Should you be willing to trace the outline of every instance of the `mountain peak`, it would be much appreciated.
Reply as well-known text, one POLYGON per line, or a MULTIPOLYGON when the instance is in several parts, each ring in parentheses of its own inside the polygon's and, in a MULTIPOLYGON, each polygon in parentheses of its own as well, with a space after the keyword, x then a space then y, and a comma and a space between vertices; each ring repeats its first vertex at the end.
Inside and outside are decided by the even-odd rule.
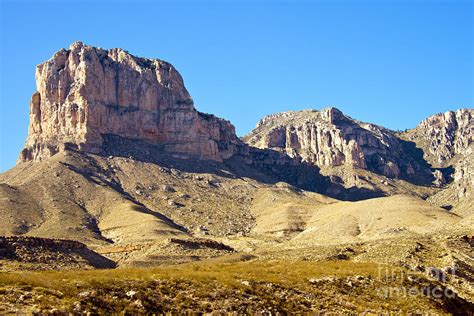
POLYGON ((89 46, 87 45, 85 45, 82 41, 76 41, 70 44, 72 45, 69 46, 69 50, 71 50, 71 51, 79 49, 85 46, 89 46))
POLYGON ((108 50, 86 45, 81 42, 74 42, 68 50, 62 49, 55 53, 51 59, 37 66, 36 75, 37 91, 33 93, 30 105, 30 121, 28 137, 18 161, 41 160, 55 154, 67 145, 72 145, 82 150, 95 153, 103 153, 105 140, 110 134, 127 139, 145 141, 153 145, 162 146, 165 151, 215 160, 220 160, 232 155, 238 140, 231 124, 215 117, 205 119, 195 110, 192 99, 185 87, 181 76, 172 65, 157 59, 149 59, 136 57, 121 49, 112 49, 108 50))

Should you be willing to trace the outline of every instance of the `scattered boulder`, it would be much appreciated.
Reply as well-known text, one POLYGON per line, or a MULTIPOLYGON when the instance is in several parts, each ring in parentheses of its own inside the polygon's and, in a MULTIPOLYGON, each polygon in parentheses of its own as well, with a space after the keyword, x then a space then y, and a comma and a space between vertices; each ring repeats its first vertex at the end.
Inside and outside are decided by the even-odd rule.
POLYGON ((164 185, 163 187, 162 185, 162 190, 163 192, 172 193, 177 191, 173 188, 174 187, 168 185, 164 185))

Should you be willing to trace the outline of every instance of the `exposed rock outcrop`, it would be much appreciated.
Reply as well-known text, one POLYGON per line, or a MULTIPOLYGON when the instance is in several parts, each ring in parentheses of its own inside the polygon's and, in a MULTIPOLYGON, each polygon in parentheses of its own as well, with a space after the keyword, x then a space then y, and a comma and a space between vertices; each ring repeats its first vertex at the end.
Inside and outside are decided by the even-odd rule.
MULTIPOLYGON (((416 128, 405 133, 398 133, 382 127, 350 118, 335 108, 278 113, 263 118, 252 132, 241 140, 236 136, 234 128, 230 122, 197 111, 180 75, 172 65, 161 60, 136 57, 121 49, 106 50, 75 42, 67 50, 61 49, 49 60, 37 66, 36 72, 37 90, 31 97, 29 131, 25 146, 20 155, 18 162, 43 160, 67 148, 76 148, 82 151, 104 155, 132 157, 154 163, 163 152, 175 158, 200 158, 220 162, 231 160, 237 162, 246 175, 262 171, 274 180, 285 181, 305 189, 328 193, 333 191, 324 187, 342 184, 340 189, 365 186, 370 191, 379 187, 377 181, 388 187, 387 179, 372 179, 370 175, 362 175, 354 170, 365 170, 394 179, 402 178, 416 184, 443 186, 451 181, 452 171, 448 168, 457 162, 457 155, 464 152, 473 141, 473 110, 462 110, 435 115, 425 120, 416 128), (319 169, 328 177, 320 177, 319 169)), ((456 172, 466 170, 459 167, 456 172)))
POLYGON ((72 149, 109 156, 133 157, 138 160, 156 162, 163 153, 174 158, 199 158, 221 162, 235 156, 237 161, 244 162, 243 168, 252 168, 250 173, 255 174, 255 168, 281 181, 298 184, 307 189, 315 190, 319 175, 316 170, 303 166, 300 161, 270 150, 259 150, 249 147, 236 136, 234 126, 228 121, 197 111, 180 75, 171 64, 160 60, 136 57, 121 49, 106 50, 75 42, 67 50, 61 49, 49 60, 37 66, 36 72, 37 90, 31 97, 29 131, 25 146, 20 155, 18 162, 43 160, 65 149, 72 149))
POLYGON ((463 154, 474 141, 474 109, 461 109, 456 111, 450 111, 430 116, 421 122, 417 127, 401 135, 406 139, 415 142, 418 146, 424 150, 425 157, 433 166, 440 167, 445 167, 453 164, 453 161, 456 155, 463 154))
POLYGON ((30 122, 28 138, 18 161, 41 160, 55 154, 67 144, 72 144, 85 151, 99 153, 103 150, 103 136, 111 134, 130 139, 139 139, 161 147, 166 151, 220 161, 231 156, 240 141, 236 136, 232 124, 215 116, 199 113, 194 107, 192 98, 184 86, 182 78, 171 64, 157 59, 138 58, 121 49, 104 50, 77 42, 72 44, 68 50, 63 49, 59 51, 49 60, 37 66, 36 73, 36 91, 32 96, 30 106, 30 122))
POLYGON ((455 171, 453 179, 454 179, 453 184, 457 189, 457 194, 458 198, 463 198, 467 196, 472 195, 474 190, 474 144, 466 150, 461 159, 459 159, 455 166, 455 171))
POLYGON ((409 144, 398 138, 394 132, 376 125, 358 121, 346 116, 336 108, 328 108, 320 111, 308 110, 280 113, 268 116, 262 119, 254 130, 243 138, 248 144, 260 148, 269 148, 284 152, 293 157, 300 157, 305 161, 323 168, 343 165, 355 168, 365 169, 379 173, 392 178, 409 177, 415 174, 428 174, 429 170, 425 164, 410 153, 409 144))
POLYGON ((473 194, 474 186, 474 109, 461 109, 456 111, 450 111, 433 115, 425 119, 415 128, 402 133, 400 136, 409 141, 416 143, 417 147, 422 149, 424 153, 424 158, 434 167, 440 168, 444 173, 440 171, 434 172, 439 184, 450 184, 442 191, 430 198, 433 203, 451 208, 461 209, 468 213, 474 212, 473 194))
POLYGON ((474 215, 474 144, 471 144, 464 152, 456 155, 456 163, 453 165, 454 169, 452 176, 452 180, 446 188, 430 198, 430 201, 435 204, 442 206, 450 210, 453 209, 459 213, 465 215, 467 214, 474 215))

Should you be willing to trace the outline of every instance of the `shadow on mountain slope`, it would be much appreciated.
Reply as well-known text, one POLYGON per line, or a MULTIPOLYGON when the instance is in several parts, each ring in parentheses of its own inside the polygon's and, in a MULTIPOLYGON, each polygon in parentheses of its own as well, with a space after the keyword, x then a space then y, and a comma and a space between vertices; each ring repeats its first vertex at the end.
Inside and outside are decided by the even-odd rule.
POLYGON ((433 171, 437 170, 441 171, 445 179, 450 179, 452 174, 455 170, 452 168, 444 168, 443 170, 439 169, 433 168, 431 164, 425 159, 423 150, 421 148, 417 147, 415 142, 400 139, 404 152, 406 157, 403 159, 406 159, 414 165, 415 169, 413 174, 402 173, 401 178, 413 184, 417 185, 428 186, 433 185, 433 181, 437 178, 433 175, 433 171))
POLYGON ((331 182, 329 177, 321 175, 319 168, 283 153, 269 149, 260 149, 242 144, 239 148, 239 153, 221 162, 200 159, 198 164, 195 157, 186 157, 182 154, 165 152, 164 147, 139 140, 122 138, 116 135, 104 135, 104 150, 101 154, 105 156, 113 156, 122 157, 144 162, 154 163, 166 168, 173 168, 184 172, 203 173, 209 173, 228 178, 250 178, 265 184, 274 184, 278 182, 286 182, 298 188, 323 194, 341 200, 354 201, 385 196, 384 192, 376 189, 372 190, 365 188, 346 188, 340 184, 331 182))
MULTIPOLYGON (((132 203, 132 207, 133 211, 151 215, 166 223, 173 228, 174 228, 183 232, 187 232, 186 228, 182 226, 177 224, 169 218, 163 214, 153 211, 148 208, 142 203, 138 201, 130 195, 130 193, 123 189, 122 185, 118 182, 114 181, 108 181, 102 178, 99 180, 94 177, 96 173, 86 170, 77 167, 71 164, 63 162, 59 162, 69 169, 85 177, 85 178, 93 183, 100 185, 102 181, 104 183, 119 193, 132 203)), ((106 174, 105 170, 104 170, 97 165, 93 159, 88 159, 88 163, 93 167, 97 169, 98 173, 106 174)))
POLYGON ((57 269, 67 265, 74 266, 80 268, 89 268, 108 269, 116 267, 116 263, 109 259, 90 249, 84 244, 76 241, 25 236, 0 236, 0 260, 16 260, 23 263, 38 264, 44 268, 49 269, 53 268, 57 269))

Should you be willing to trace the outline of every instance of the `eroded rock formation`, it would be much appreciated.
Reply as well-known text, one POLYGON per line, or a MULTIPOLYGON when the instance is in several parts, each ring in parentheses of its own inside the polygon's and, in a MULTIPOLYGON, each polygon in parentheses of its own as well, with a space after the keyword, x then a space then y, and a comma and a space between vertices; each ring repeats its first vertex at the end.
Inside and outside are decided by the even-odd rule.
POLYGON ((194 108, 193 101, 185 87, 181 76, 171 64, 157 59, 138 58, 121 49, 104 50, 77 42, 72 44, 68 50, 63 49, 59 51, 49 60, 37 66, 36 73, 36 91, 31 97, 29 134, 24 148, 18 161, 39 160, 53 155, 67 144, 73 144, 82 150, 97 153, 102 151, 104 135, 112 134, 129 139, 139 139, 160 146, 166 151, 220 161, 231 156, 240 140, 236 136, 232 124, 214 116, 200 113, 194 108))
POLYGON ((442 168, 449 171, 449 175, 443 176, 442 183, 450 182, 447 188, 431 198, 434 203, 441 205, 454 206, 466 210, 474 210, 474 206, 472 203, 472 195, 474 191, 474 109, 460 109, 460 110, 441 113, 431 116, 421 122, 416 128, 409 130, 401 135, 403 138, 416 143, 417 147, 421 148, 424 153, 424 157, 432 166, 442 168))
POLYGON ((418 146, 424 150, 425 157, 429 162, 435 166, 445 167, 453 164, 453 158, 460 154, 462 155, 474 141, 474 109, 461 109, 456 111, 450 111, 430 116, 424 120, 415 128, 404 133, 403 137, 411 141, 415 142, 418 146))
POLYGON ((392 178, 409 177, 417 173, 425 173, 429 172, 425 165, 409 153, 409 145, 397 137, 394 132, 376 125, 358 121, 346 116, 336 108, 328 108, 320 111, 312 110, 279 113, 265 117, 258 123, 256 128, 243 139, 249 144, 261 148, 269 148, 284 152, 293 157, 300 157, 305 161, 313 164, 322 168, 345 165, 350 167, 370 170, 392 178))
POLYGON ((461 199, 473 193, 474 189, 474 145, 471 145, 463 154, 461 159, 455 164, 455 169, 453 185, 455 186, 458 198, 461 199))
MULTIPOLYGON (((115 156, 141 157, 150 162, 163 152, 179 158, 197 157, 217 161, 233 158, 274 177, 312 190, 325 185, 319 175, 319 167, 331 182, 342 183, 347 186, 360 186, 358 175, 351 170, 357 169, 366 170, 391 178, 400 178, 424 185, 433 183, 441 187, 452 180, 453 171, 448 168, 457 163, 459 154, 465 152, 473 141, 473 110, 462 110, 435 115, 425 120, 416 128, 405 133, 398 133, 379 126, 354 120, 335 108, 278 113, 263 118, 252 132, 241 140, 236 136, 234 127, 230 122, 197 111, 180 75, 172 65, 161 60, 136 57, 121 49, 106 50, 75 42, 67 49, 60 50, 49 60, 36 67, 36 90, 31 97, 29 134, 18 162, 43 160, 66 148, 73 147, 83 151, 115 156), (341 165, 345 170, 337 174, 342 180, 332 180, 332 170, 341 165)), ((456 167, 457 174, 466 168, 456 167)))

